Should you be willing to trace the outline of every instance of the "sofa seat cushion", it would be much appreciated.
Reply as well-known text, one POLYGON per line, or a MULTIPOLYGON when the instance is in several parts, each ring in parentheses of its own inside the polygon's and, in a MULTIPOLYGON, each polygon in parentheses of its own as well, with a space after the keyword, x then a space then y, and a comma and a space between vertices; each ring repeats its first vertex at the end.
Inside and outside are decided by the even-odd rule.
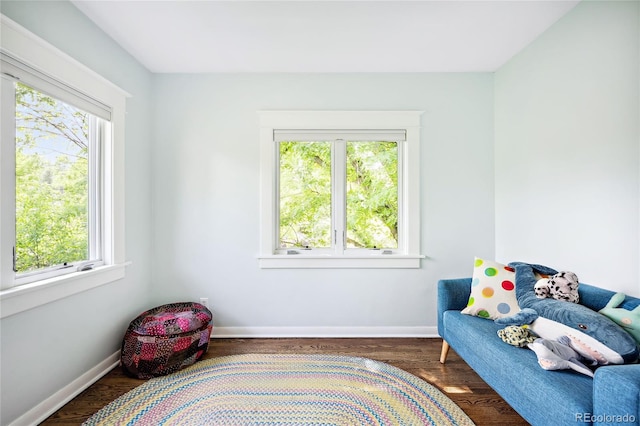
POLYGON ((512 346, 502 341, 496 333, 505 326, 484 319, 462 314, 458 311, 444 311, 443 320, 444 338, 450 345, 484 381, 497 391, 511 406, 519 407, 519 413, 531 424, 580 424, 579 414, 593 412, 592 399, 593 379, 570 370, 548 371, 541 368, 538 364, 536 354, 529 349, 512 346), (563 413, 564 417, 559 419, 556 413, 563 413), (540 406, 540 401, 545 401, 544 406, 540 406), (552 418, 548 418, 549 413, 554 413, 552 418))

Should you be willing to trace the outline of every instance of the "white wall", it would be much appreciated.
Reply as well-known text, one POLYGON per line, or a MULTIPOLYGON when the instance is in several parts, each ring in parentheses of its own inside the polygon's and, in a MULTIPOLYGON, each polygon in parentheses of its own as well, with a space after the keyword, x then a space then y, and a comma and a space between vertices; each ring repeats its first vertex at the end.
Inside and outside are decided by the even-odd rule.
POLYGON ((639 2, 586 1, 581 3, 495 74, 495 134, 496 258, 506 260, 520 260, 548 265, 557 269, 574 271, 582 281, 640 296, 639 231, 639 89, 639 2))
POLYGON ((133 95, 127 102, 126 146, 125 150, 126 164, 126 258, 134 263, 127 270, 125 279, 0 320, 0 424, 6 425, 33 408, 116 352, 129 321, 148 306, 150 298, 151 207, 150 118, 151 75, 97 28, 69 2, 2 1, 0 11, 7 16, 83 63, 133 95))
POLYGON ((311 327, 312 333, 330 326, 330 332, 340 332, 340 327, 405 327, 436 332, 436 283, 439 278, 470 275, 474 255, 491 257, 494 253, 493 150, 493 76, 489 74, 221 74, 215 75, 155 75, 154 205, 155 233, 153 282, 156 303, 180 299, 210 298, 216 327, 311 327), (258 110, 424 110, 422 125, 422 252, 429 257, 419 270, 262 270, 258 268, 259 234, 259 179, 258 110))

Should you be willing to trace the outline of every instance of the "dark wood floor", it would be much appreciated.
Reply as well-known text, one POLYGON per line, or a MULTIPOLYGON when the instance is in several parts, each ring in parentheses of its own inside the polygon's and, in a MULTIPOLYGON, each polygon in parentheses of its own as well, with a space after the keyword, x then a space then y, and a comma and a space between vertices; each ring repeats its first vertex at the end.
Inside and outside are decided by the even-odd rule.
MULTIPOLYGON (((270 338, 266 339, 212 339, 206 358, 229 355, 252 353, 299 353, 334 354, 365 357, 388 363, 420 377, 438 388, 461 407, 477 425, 506 425, 515 426, 528 424, 467 366, 452 349, 445 365, 439 362, 441 339, 437 338, 270 338)), ((47 419, 42 425, 78 425, 112 400, 144 382, 125 376, 119 368, 115 368, 105 376, 47 419)))

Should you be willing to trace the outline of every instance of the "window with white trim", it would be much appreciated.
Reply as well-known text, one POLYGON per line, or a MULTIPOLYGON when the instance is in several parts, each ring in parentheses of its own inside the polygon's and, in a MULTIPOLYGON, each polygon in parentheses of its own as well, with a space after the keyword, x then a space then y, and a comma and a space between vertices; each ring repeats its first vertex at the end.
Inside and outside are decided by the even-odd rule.
POLYGON ((7 179, 3 189, 3 201, 9 215, 13 215, 13 231, 12 260, 13 280, 8 280, 5 286, 19 285, 98 266, 104 264, 102 256, 103 229, 102 225, 103 171, 103 147, 108 150, 111 131, 111 109, 62 85, 5 54, 2 54, 2 98, 0 105, 2 112, 2 156, 7 158, 6 164, 15 170, 14 179, 7 179))
POLYGON ((122 278, 124 274, 124 178, 123 148, 126 93, 3 15, 0 57, 0 189, 0 314, 4 317, 122 278))
POLYGON ((375 268, 420 266, 419 235, 419 112, 336 112, 320 111, 288 112, 270 111, 261 113, 262 218, 260 266, 264 268, 359 267, 375 268))

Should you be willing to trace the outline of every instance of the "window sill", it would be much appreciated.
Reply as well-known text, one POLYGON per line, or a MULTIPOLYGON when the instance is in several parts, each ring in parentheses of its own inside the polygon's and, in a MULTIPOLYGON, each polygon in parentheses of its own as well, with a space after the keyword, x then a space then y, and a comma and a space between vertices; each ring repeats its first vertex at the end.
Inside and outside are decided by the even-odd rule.
POLYGON ((125 268, 129 263, 114 265, 104 266, 88 271, 76 272, 0 291, 0 318, 4 318, 84 291, 121 279, 125 276, 125 268))
POLYGON ((421 260, 426 256, 420 255, 394 255, 348 256, 316 255, 263 255, 258 257, 260 268, 265 269, 323 268, 354 268, 369 269, 420 268, 421 260))

